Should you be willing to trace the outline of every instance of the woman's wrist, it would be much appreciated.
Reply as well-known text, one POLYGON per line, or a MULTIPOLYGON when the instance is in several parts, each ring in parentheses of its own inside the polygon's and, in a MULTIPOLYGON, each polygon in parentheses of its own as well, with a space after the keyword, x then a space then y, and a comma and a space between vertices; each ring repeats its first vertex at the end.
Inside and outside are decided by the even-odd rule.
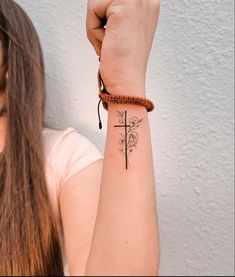
POLYGON ((145 84, 144 82, 134 81, 126 82, 128 81, 122 81, 122 79, 120 79, 118 83, 114 83, 105 81, 104 82, 106 90, 112 95, 122 95, 133 96, 146 97, 146 93, 145 84))

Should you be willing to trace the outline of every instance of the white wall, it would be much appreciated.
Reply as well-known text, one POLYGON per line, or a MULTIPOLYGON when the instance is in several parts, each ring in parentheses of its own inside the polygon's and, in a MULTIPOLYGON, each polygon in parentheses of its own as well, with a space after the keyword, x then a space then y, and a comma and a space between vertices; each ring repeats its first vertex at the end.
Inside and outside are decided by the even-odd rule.
MULTIPOLYGON (((162 0, 160 21, 149 62, 147 82, 147 95, 157 103, 158 109, 149 114, 151 128, 158 196, 158 209, 161 237, 161 275, 200 275, 208 276, 233 275, 233 166, 233 84, 233 0, 162 0)), ((104 129, 99 131, 96 108, 98 100, 96 75, 99 63, 94 51, 86 37, 85 27, 86 7, 86 0, 18 0, 30 15, 38 30, 43 46, 46 61, 48 93, 47 120, 52 126, 60 128, 72 126, 85 135, 103 151, 105 139, 107 112, 101 109, 104 129)))

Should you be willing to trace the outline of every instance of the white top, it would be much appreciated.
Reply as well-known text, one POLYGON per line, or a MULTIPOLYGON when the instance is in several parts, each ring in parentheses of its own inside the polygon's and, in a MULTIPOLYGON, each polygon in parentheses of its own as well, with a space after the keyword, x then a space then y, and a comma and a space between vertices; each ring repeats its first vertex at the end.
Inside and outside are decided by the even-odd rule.
POLYGON ((70 276, 66 255, 65 256, 64 240, 62 223, 59 208, 58 197, 60 189, 64 182, 79 171, 96 160, 103 159, 103 155, 94 143, 93 143, 87 138, 79 133, 74 128, 70 127, 64 130, 58 130, 46 128, 43 129, 43 138, 46 161, 46 175, 48 190, 59 231, 64 267, 64 276, 70 276))

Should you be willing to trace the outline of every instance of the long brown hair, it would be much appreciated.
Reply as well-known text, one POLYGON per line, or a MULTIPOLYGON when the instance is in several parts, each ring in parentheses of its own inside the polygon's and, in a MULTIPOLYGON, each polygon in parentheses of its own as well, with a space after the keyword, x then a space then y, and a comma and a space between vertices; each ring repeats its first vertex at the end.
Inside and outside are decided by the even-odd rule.
POLYGON ((9 74, 6 83, 7 129, 5 147, 0 156, 0 276, 63 276, 63 264, 59 236, 46 185, 45 162, 42 139, 42 128, 46 125, 44 121, 45 91, 45 82, 43 57, 39 39, 36 31, 31 21, 22 8, 12 0, 0 0, 0 38, 2 42, 4 55, 4 65, 9 74))

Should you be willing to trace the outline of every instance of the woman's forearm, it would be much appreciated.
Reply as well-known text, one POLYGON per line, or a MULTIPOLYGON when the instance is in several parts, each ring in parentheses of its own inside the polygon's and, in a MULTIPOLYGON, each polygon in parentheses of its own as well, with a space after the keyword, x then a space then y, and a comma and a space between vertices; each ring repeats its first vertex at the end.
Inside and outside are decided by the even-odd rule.
POLYGON ((155 188, 155 184, 153 164, 150 131, 147 111, 145 107, 123 104, 109 104, 107 132, 101 186, 100 198, 96 222, 93 236, 93 240, 86 269, 86 276, 97 275, 103 275, 115 276, 128 275, 135 276, 157 275, 158 271, 159 251, 159 246, 156 207, 155 188))

